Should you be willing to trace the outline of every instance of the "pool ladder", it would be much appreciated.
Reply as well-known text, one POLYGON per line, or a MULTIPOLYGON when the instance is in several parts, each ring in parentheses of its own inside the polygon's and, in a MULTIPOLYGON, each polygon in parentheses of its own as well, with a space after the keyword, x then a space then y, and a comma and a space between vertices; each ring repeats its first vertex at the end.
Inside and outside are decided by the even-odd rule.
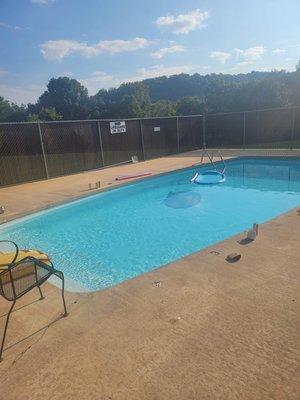
POLYGON ((220 172, 218 169, 216 166, 216 165, 213 160, 214 156, 214 151, 212 151, 210 155, 209 151, 205 148, 202 149, 201 163, 202 165, 205 154, 208 158, 209 158, 210 162, 214 169, 215 170, 222 173, 222 175, 225 171, 226 167, 225 162, 221 153, 220 150, 216 150, 217 153, 220 158, 221 161, 223 166, 222 170, 220 172))

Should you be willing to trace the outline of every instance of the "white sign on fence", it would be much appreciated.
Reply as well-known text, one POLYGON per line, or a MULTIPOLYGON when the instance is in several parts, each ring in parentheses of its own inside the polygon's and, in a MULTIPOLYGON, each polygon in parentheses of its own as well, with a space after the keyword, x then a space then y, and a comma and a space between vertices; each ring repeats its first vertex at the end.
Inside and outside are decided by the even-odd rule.
POLYGON ((159 127, 154 127, 154 132, 160 132, 161 128, 159 127))
POLYGON ((110 130, 111 134, 122 133, 126 133, 126 125, 125 121, 117 121, 113 122, 110 122, 110 130))

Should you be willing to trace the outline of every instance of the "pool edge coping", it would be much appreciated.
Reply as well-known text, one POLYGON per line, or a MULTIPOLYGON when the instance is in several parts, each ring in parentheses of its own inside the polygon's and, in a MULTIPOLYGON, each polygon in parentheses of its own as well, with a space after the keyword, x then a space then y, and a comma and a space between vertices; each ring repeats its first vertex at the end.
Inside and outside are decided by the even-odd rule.
MULTIPOLYGON (((98 293, 110 290, 117 288, 127 282, 134 281, 142 276, 146 276, 158 270, 171 267, 181 261, 189 258, 190 257, 194 257, 198 254, 211 254, 213 250, 219 246, 221 246, 227 242, 232 241, 238 244, 238 240, 245 231, 243 230, 223 240, 217 242, 199 250, 191 253, 180 258, 152 269, 143 273, 124 280, 116 284, 110 286, 95 290, 91 290, 73 291, 69 289, 64 289, 68 292, 72 294, 87 294, 94 295, 98 293)), ((264 227, 267 225, 272 224, 278 219, 291 214, 291 215, 299 210, 299 205, 294 207, 283 213, 278 215, 263 223, 258 225, 264 227)), ((57 289, 58 287, 52 283, 48 282, 57 289)), ((295 216, 298 217, 297 213, 295 216)), ((300 220, 300 213, 299 218, 300 220)), ((248 243, 251 244, 252 242, 248 243)))
MULTIPOLYGON (((194 164, 182 168, 155 173, 153 175, 135 178, 128 182, 116 181, 116 184, 111 186, 95 190, 91 193, 87 193, 67 199, 53 203, 44 207, 40 207, 34 210, 27 212, 18 214, 7 220, 0 223, 0 230, 4 224, 12 222, 16 220, 28 217, 32 214, 34 214, 52 209, 90 197, 116 189, 136 183, 152 179, 164 175, 169 175, 173 173, 184 171, 193 168, 206 166, 211 163, 208 161, 201 164, 194 164)), ((230 240, 234 240, 234 238, 238 238, 243 232, 243 230, 223 240, 219 241, 200 250, 191 253, 174 261, 162 265, 149 271, 144 272, 142 275, 149 274, 156 270, 170 266, 175 264, 179 261, 195 255, 199 253, 210 253, 209 249, 212 249, 230 240)), ((106 287, 96 290, 85 290, 84 286, 81 290, 75 290, 65 289, 67 292, 75 294, 89 294, 101 292, 111 289, 131 280, 137 279, 140 275, 138 275, 111 286, 106 287)), ((300 159, 300 157, 293 155, 289 156, 269 155, 270 156, 262 155, 240 155, 238 156, 230 156, 224 161, 234 161, 240 159, 263 158, 271 158, 276 159, 281 158, 286 158, 290 159, 293 158, 300 159)), ((295 211, 299 209, 299 205, 279 215, 259 225, 264 226, 273 222, 283 216, 294 213, 295 211)), ((58 288, 54 283, 48 282, 52 287, 58 288)), ((218 161, 213 164, 219 165, 223 162, 218 161)))

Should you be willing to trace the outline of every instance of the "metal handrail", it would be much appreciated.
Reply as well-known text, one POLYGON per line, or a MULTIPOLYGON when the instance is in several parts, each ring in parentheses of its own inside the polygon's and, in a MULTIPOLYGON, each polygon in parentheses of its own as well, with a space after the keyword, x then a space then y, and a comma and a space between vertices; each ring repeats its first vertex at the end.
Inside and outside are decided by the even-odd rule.
POLYGON ((207 150, 208 149, 204 148, 202 149, 201 164, 203 163, 204 155, 205 153, 206 155, 209 159, 211 164, 212 164, 213 168, 216 169, 216 167, 213 161, 213 159, 210 154, 207 150))
MULTIPOLYGON (((204 155, 205 153, 208 158, 209 158, 210 162, 215 170, 218 171, 218 170, 214 162, 213 163, 214 152, 213 152, 210 154, 206 148, 204 148, 202 149, 201 164, 203 163, 204 155)), ((221 173, 224 173, 226 168, 225 162, 221 153, 220 150, 216 150, 220 158, 223 165, 223 169, 222 169, 221 173)))
POLYGON ((223 165, 223 168, 222 173, 224 173, 226 169, 226 165, 222 155, 220 151, 221 150, 217 150, 219 156, 223 165))

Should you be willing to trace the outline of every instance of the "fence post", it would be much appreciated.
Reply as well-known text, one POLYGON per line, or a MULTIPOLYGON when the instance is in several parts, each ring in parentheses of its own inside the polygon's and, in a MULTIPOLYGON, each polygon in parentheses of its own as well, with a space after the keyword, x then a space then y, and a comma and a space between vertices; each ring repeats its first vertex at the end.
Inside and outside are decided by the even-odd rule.
POLYGON ((243 115, 243 150, 245 150, 246 140, 246 113, 244 110, 243 115))
POLYGON ((202 125, 203 133, 202 131, 203 139, 203 148, 206 148, 206 114, 204 111, 203 116, 202 125))
POLYGON ((180 145, 179 130, 179 119, 177 115, 176 119, 176 123, 177 137, 177 152, 180 153, 180 145))
POLYGON ((294 141, 295 127, 295 108, 296 107, 292 108, 292 124, 291 135, 291 139, 290 150, 294 149, 293 148, 294 141))
POLYGON ((98 119, 97 124, 98 128, 98 132, 100 144, 100 148, 102 160, 102 166, 104 167, 105 165, 104 154, 102 140, 101 129, 100 125, 100 121, 98 119))
POLYGON ((256 129, 257 141, 256 145, 259 145, 260 143, 260 113, 258 109, 256 118, 257 120, 257 125, 256 129))
POLYGON ((49 179, 49 173, 48 168, 47 161, 45 153, 43 140, 42 135, 41 129, 40 122, 37 122, 38 126, 39 134, 41 145, 43 157, 45 169, 47 179, 49 179))
POLYGON ((140 127, 141 138, 142 144, 142 150, 144 162, 146 160, 145 155, 144 141, 143 130, 142 125, 142 121, 143 120, 139 119, 140 127))

